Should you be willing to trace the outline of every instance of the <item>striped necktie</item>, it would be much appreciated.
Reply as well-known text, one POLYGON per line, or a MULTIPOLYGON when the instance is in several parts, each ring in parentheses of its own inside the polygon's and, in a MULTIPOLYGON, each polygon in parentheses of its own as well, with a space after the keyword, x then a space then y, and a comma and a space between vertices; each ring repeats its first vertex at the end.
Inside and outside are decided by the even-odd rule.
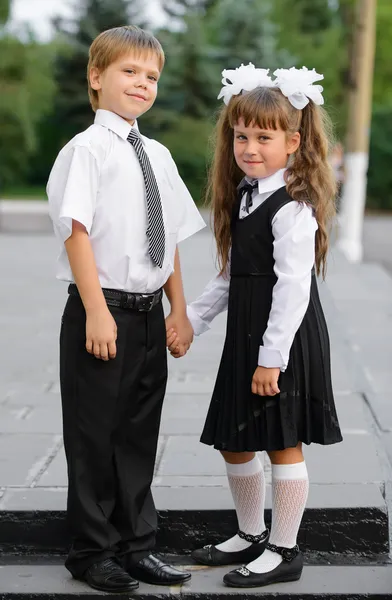
POLYGON ((149 244, 149 253, 154 264, 162 268, 165 252, 165 234, 162 207, 161 198, 155 176, 148 156, 143 147, 143 143, 138 132, 132 128, 127 138, 134 148, 140 164, 144 178, 146 194, 147 216, 147 228, 146 232, 149 244))

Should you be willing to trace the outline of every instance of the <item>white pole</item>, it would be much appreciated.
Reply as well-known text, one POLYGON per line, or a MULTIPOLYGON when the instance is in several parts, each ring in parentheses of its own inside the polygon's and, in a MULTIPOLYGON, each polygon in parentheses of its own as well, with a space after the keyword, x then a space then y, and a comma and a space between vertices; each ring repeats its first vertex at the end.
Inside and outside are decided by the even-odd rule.
POLYGON ((345 158, 345 182, 343 188, 341 213, 339 218, 340 230, 337 244, 350 262, 358 262, 362 260, 363 252, 362 240, 364 212, 366 196, 370 125, 371 119, 372 91, 374 61, 376 18, 376 0, 358 0, 354 39, 353 58, 351 66, 351 87, 349 99, 349 118, 346 153, 345 158))

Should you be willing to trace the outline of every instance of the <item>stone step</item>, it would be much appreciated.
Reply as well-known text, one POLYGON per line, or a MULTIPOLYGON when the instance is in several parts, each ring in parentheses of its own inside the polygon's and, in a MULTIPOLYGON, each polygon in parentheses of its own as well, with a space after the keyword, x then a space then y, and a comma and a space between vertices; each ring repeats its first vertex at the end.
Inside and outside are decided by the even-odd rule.
MULTIPOLYGON (((179 597, 191 600, 228 600, 236 596, 244 600, 261 596, 266 600, 278 599, 291 600, 359 600, 363 598, 369 600, 392 600, 392 565, 372 566, 305 566, 299 582, 284 583, 257 589, 236 589, 225 587, 222 581, 223 575, 231 568, 210 568, 191 565, 192 579, 183 586, 165 587, 140 584, 139 590, 132 594, 132 598, 161 600, 179 597)), ((64 600, 76 598, 93 600, 104 597, 109 599, 123 597, 95 592, 86 585, 71 578, 62 565, 5 565, 0 568, 0 600, 26 600, 37 599, 64 600)))
MULTIPOLYGON (((333 485, 313 485, 300 531, 299 542, 304 551, 337 554, 353 554, 366 556, 387 554, 389 550, 388 531, 388 514, 384 499, 378 486, 374 484, 349 484, 333 485)), ((181 552, 186 553, 207 543, 215 543, 233 535, 236 528, 236 520, 229 491, 223 487, 160 487, 153 490, 160 518, 157 544, 159 551, 171 553, 181 552)), ((14 490, 0 512, 0 551, 26 553, 64 552, 69 542, 65 516, 65 492, 31 489, 22 491, 14 490)), ((270 490, 267 490, 266 522, 270 521, 270 490)))

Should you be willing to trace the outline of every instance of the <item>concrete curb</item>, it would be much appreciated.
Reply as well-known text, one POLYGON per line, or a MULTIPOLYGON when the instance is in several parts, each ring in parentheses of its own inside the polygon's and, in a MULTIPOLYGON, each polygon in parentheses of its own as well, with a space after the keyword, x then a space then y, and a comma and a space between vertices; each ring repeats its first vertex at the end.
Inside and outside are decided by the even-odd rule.
MULTIPOLYGON (((49 216, 49 206, 47 200, 10 200, 4 199, 0 201, 0 233, 7 233, 11 234, 20 233, 25 233, 44 234, 53 232, 53 228, 51 220, 49 216)), ((198 207, 208 227, 209 225, 210 214, 209 209, 198 207)))
POLYGON ((53 231, 52 225, 49 215, 49 209, 48 202, 44 200, 0 200, 0 232, 5 233, 49 233, 53 231))

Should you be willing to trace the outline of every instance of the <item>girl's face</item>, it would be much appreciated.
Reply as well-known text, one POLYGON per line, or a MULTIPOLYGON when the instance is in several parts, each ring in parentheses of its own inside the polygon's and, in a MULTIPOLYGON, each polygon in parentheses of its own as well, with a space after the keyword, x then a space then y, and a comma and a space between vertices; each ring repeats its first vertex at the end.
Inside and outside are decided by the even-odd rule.
POLYGON ((237 165, 242 170, 244 174, 250 178, 264 178, 272 175, 279 170, 286 167, 288 156, 297 150, 300 142, 300 136, 299 131, 293 134, 288 136, 286 132, 281 129, 260 129, 256 124, 246 127, 242 118, 234 127, 234 154, 237 165))

